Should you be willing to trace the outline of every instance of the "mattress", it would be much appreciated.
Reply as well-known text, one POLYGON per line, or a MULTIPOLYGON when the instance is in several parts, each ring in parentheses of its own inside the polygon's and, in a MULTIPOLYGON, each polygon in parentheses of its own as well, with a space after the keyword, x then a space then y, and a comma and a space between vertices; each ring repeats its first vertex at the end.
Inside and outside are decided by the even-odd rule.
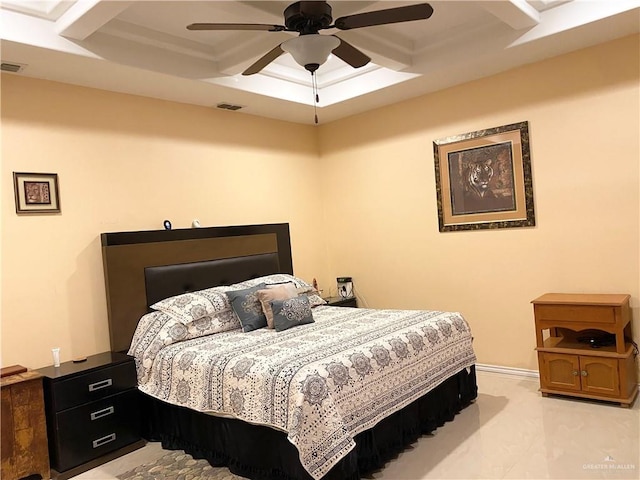
POLYGON ((319 479, 355 447, 354 437, 420 397, 463 369, 471 367, 475 362, 470 327, 460 313, 432 311, 355 309, 321 306, 313 310, 314 323, 279 332, 263 328, 244 334, 240 329, 181 341, 158 343, 157 338, 163 335, 163 313, 145 315, 138 326, 129 353, 135 356, 140 390, 162 401, 215 415, 231 416, 255 424, 264 425, 284 431, 300 455, 300 462, 313 478, 319 479))

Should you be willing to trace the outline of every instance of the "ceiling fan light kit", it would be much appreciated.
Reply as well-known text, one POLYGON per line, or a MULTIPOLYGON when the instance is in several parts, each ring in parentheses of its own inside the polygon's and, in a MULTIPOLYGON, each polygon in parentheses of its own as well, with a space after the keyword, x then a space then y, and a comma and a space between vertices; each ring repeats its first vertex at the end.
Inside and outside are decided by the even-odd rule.
POLYGON ((313 72, 318 69, 320 65, 324 64, 333 50, 339 46, 341 42, 336 36, 310 35, 302 35, 285 41, 281 44, 281 48, 286 52, 291 54, 296 62, 307 70, 313 72))

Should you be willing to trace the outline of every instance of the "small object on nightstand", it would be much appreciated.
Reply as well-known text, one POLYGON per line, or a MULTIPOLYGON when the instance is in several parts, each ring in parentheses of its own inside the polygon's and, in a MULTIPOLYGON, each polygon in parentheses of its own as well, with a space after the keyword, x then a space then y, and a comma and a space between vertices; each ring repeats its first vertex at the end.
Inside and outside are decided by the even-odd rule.
POLYGON ((335 280, 337 280, 337 287, 339 296, 343 298, 349 298, 353 297, 353 288, 352 277, 339 277, 335 280))
POLYGON ((71 360, 73 361, 71 362, 76 363, 81 363, 86 361, 87 359, 87 357, 77 357, 71 360))
POLYGON ((26 372, 27 368, 23 366, 19 365, 12 365, 14 366, 3 367, 0 371, 0 377, 4 378, 4 377, 26 372))
POLYGON ((53 363, 54 367, 59 367, 60 365, 60 348, 52 348, 53 363))

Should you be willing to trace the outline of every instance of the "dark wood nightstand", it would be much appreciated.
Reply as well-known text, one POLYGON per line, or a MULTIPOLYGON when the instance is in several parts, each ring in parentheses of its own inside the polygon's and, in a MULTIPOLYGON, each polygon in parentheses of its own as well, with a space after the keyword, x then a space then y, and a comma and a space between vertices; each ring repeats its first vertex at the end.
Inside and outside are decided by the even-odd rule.
POLYGON ((44 377, 43 383, 52 478, 64 480, 145 445, 140 434, 139 396, 134 359, 122 353, 106 352, 88 357, 86 361, 78 363, 66 362, 57 367, 50 366, 38 370, 44 377))
POLYGON ((329 297, 323 299, 327 301, 327 305, 331 306, 348 307, 357 308, 357 301, 356 297, 350 297, 346 298, 340 297, 329 297))

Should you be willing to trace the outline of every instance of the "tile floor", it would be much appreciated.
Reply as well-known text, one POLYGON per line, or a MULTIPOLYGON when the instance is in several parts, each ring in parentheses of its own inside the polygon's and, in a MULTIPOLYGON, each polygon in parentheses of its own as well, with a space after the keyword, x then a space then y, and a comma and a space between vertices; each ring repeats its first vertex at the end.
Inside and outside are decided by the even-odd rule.
MULTIPOLYGON (((373 480, 472 479, 640 479, 640 399, 630 410, 611 404, 555 397, 542 397, 537 390, 539 385, 537 379, 485 372, 478 372, 479 395, 477 401, 459 414, 454 422, 447 423, 433 434, 422 438, 403 452, 383 469, 367 477, 373 480)), ((74 480, 112 480, 118 474, 160 457, 165 453, 157 443, 150 443, 143 448, 75 477, 74 480)))

